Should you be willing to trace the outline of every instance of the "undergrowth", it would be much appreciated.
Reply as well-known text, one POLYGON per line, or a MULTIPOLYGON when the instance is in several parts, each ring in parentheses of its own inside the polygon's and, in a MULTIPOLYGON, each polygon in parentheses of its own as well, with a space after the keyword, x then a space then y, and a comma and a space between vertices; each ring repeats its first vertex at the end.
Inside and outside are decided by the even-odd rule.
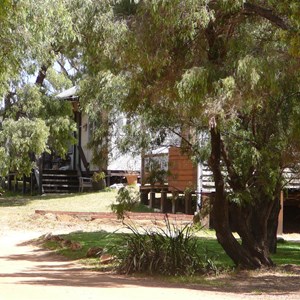
POLYGON ((156 227, 151 229, 143 228, 138 228, 133 224, 125 224, 130 233, 123 236, 121 243, 115 247, 115 254, 119 262, 118 266, 118 270, 123 273, 142 273, 168 275, 192 275, 196 273, 203 273, 209 271, 217 272, 217 268, 214 262, 214 258, 206 251, 200 251, 197 239, 194 234, 194 229, 192 225, 179 226, 175 223, 171 223, 167 216, 165 218, 165 228, 156 227))
POLYGON ((149 212, 153 211, 153 210, 144 205, 143 206, 140 202, 140 194, 136 189, 134 186, 127 186, 120 189, 116 197, 116 203, 110 205, 111 209, 114 213, 116 213, 118 219, 124 219, 126 215, 126 213, 130 211, 137 212, 149 212))

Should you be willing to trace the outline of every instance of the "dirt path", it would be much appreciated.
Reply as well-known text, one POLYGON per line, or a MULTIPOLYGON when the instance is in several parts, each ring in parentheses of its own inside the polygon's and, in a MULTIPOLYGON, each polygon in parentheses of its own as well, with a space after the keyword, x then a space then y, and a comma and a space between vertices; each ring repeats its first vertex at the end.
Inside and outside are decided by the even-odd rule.
POLYGON ((139 296, 143 296, 143 299, 182 299, 187 296, 197 299, 204 296, 208 299, 231 299, 231 295, 225 295, 221 293, 207 292, 164 286, 161 288, 157 282, 148 279, 132 278, 89 271, 84 269, 79 265, 68 261, 64 261, 61 257, 56 256, 51 253, 29 245, 20 245, 19 243, 39 235, 31 232, 10 232, 1 236, 0 259, 1 272, 0 275, 0 299, 5 300, 28 299, 32 300, 69 299, 75 300, 84 299, 134 299, 139 296))
POLYGON ((283 299, 292 300, 300 299, 300 268, 293 273, 240 273, 235 276, 227 277, 209 278, 209 283, 205 281, 191 285, 183 285, 166 283, 159 280, 119 276, 113 274, 96 272, 85 269, 80 265, 63 259, 59 256, 31 245, 21 243, 50 232, 54 234, 70 232, 80 230, 90 231, 101 230, 112 231, 121 226, 120 220, 105 218, 94 219, 83 216, 79 218, 72 215, 58 215, 51 213, 41 214, 35 214, 31 211, 21 211, 21 207, 16 207, 3 207, 0 216, 0 300, 65 300, 113 299, 132 300, 138 298, 155 300, 164 299, 180 300, 187 299, 209 299, 213 300, 230 299, 254 299, 279 300, 283 299))
POLYGON ((290 285, 290 289, 276 288, 276 282, 271 274, 261 276, 253 287, 253 279, 248 277, 232 279, 227 285, 219 284, 207 286, 203 285, 190 285, 180 286, 148 279, 120 276, 90 271, 75 263, 64 260, 52 253, 33 246, 20 243, 39 236, 41 232, 19 231, 10 231, 0 236, 0 300, 6 300, 41 300, 56 299, 60 300, 69 299, 75 300, 90 299, 117 299, 130 300, 142 297, 143 300, 164 299, 180 300, 185 299, 209 299, 213 300, 230 299, 286 299, 293 300, 300 299, 300 284, 299 277, 293 276, 277 277, 277 284, 284 286, 285 280, 292 280, 295 285, 290 285), (268 292, 264 292, 265 286, 269 286, 268 292), (257 285, 258 281, 262 285, 257 285))

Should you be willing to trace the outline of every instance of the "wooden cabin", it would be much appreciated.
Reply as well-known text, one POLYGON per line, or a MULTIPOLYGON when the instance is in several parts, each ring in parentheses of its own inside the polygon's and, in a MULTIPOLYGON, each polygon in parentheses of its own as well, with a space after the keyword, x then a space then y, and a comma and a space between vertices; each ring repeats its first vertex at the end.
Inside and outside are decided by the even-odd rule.
MULTIPOLYGON (((142 184, 140 188, 141 194, 141 201, 153 208, 158 208, 162 212, 183 213, 192 214, 200 208, 196 206, 201 204, 201 211, 203 215, 207 215, 205 222, 209 225, 210 200, 214 194, 214 184, 212 174, 207 165, 203 164, 195 165, 187 155, 183 153, 179 147, 169 147, 163 151, 156 153, 145 154, 142 158, 142 184), (164 175, 164 180, 151 180, 151 168, 153 165, 160 170, 164 170, 159 174, 164 175)), ((281 193, 280 200, 282 208, 279 215, 278 234, 296 232, 300 232, 300 176, 291 173, 291 170, 286 170, 285 175, 289 182, 281 193)), ((158 179, 162 179, 161 175, 158 179)))
POLYGON ((207 167, 196 165, 187 154, 183 152, 181 148, 173 146, 154 153, 146 154, 142 156, 142 171, 141 169, 142 184, 140 188, 141 194, 141 199, 142 203, 147 204, 151 207, 160 209, 163 212, 170 212, 175 213, 180 212, 188 214, 192 214, 198 210, 199 201, 204 199, 213 190, 213 184, 211 174, 207 167), (159 174, 155 177, 155 173, 159 174))
POLYGON ((192 191, 196 191, 197 187, 197 167, 186 154, 182 153, 182 149, 174 147, 170 147, 168 155, 168 162, 169 172, 167 180, 168 185, 170 192, 179 192, 183 193, 189 190, 192 191))

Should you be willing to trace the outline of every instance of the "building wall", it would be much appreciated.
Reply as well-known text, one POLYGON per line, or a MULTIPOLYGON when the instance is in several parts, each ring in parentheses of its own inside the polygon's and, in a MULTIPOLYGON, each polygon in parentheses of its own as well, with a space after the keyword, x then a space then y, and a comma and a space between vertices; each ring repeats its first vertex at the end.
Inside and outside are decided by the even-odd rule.
MULTIPOLYGON (((96 168, 96 166, 92 165, 91 162, 93 155, 92 150, 87 147, 87 145, 90 139, 90 135, 92 128, 91 129, 91 124, 88 119, 88 116, 84 113, 82 113, 81 126, 80 131, 81 129, 81 146, 85 155, 86 159, 90 164, 90 170, 95 170, 96 168)), ((83 164, 81 160, 81 169, 83 170, 85 169, 83 164)))
POLYGON ((177 191, 178 190, 183 192, 188 189, 196 190, 197 184, 197 166, 193 164, 191 160, 187 155, 182 153, 180 148, 170 147, 169 150, 169 173, 168 180, 169 190, 177 191))
MULTIPOLYGON (((118 135, 122 134, 122 125, 123 127, 126 121, 122 115, 114 125, 114 127, 111 133, 112 134, 110 147, 111 149, 110 153, 109 153, 107 170, 114 171, 140 171, 141 167, 141 160, 140 156, 134 156, 134 157, 130 154, 121 154, 117 147, 117 143, 118 135)), ((88 116, 84 113, 82 113, 81 122, 81 146, 85 155, 86 159, 90 164, 90 170, 95 171, 99 169, 98 166, 91 163, 93 156, 93 151, 86 146, 90 140, 93 129, 93 124, 89 121, 88 116)), ((82 161, 81 163, 81 169, 85 170, 82 161)))

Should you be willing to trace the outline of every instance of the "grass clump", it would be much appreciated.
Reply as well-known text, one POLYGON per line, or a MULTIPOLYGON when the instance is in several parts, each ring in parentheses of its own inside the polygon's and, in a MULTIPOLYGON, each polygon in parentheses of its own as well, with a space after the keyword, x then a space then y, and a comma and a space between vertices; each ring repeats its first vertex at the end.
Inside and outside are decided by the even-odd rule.
MULTIPOLYGON (((191 224, 181 227, 171 223, 166 215, 165 220, 166 229, 161 228, 149 229, 143 228, 140 230, 134 225, 127 224, 130 233, 123 236, 123 242, 116 247, 116 255, 119 261, 119 265, 118 269, 123 273, 142 273, 168 275, 192 275, 196 273, 201 273, 209 267, 208 260, 204 261, 203 257, 199 248, 198 240, 194 235, 194 230, 191 224)), ((213 261, 209 257, 209 264, 213 261)))
MULTIPOLYGON (((175 223, 171 223, 166 215, 164 227, 160 227, 154 226, 148 229, 131 224, 125 225, 130 233, 120 233, 116 232, 110 233, 104 231, 96 232, 77 232, 65 235, 60 235, 58 239, 47 241, 46 247, 73 260, 81 259, 81 262, 102 270, 114 269, 120 272, 129 274, 136 273, 155 275, 179 276, 188 281, 191 275, 195 275, 193 278, 199 278, 196 275, 208 274, 217 274, 221 272, 226 272, 234 270, 234 265, 215 238, 211 237, 200 237, 192 225, 179 226, 175 223), (90 247, 101 247, 104 254, 110 255, 112 259, 110 265, 103 265, 99 256, 94 258, 88 258, 87 253, 90 247), (80 243, 80 247, 73 249, 66 246, 75 244, 80 243)), ((300 243, 287 241, 278 245, 277 253, 271 257, 278 266, 294 264, 300 265, 300 243)))

